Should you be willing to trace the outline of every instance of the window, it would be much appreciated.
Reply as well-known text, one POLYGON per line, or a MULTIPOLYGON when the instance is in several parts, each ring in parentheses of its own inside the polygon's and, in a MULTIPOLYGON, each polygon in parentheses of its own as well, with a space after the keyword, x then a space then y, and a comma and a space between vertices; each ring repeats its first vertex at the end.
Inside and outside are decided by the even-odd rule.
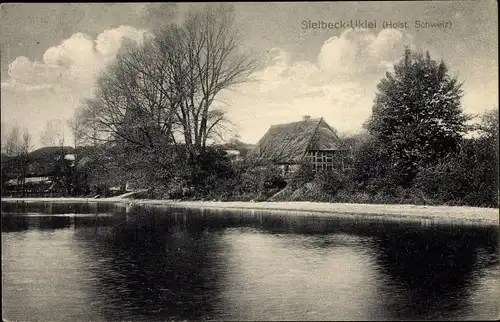
POLYGON ((335 157, 335 151, 310 151, 306 154, 310 157, 309 159, 313 164, 313 168, 314 172, 316 172, 322 170, 333 170, 334 168, 334 162, 338 161, 335 157))

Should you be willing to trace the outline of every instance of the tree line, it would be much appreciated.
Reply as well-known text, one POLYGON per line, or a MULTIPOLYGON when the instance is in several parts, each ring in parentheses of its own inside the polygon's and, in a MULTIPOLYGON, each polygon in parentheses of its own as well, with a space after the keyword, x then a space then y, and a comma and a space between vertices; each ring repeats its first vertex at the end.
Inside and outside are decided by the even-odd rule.
MULTIPOLYGON (((457 78, 450 76, 445 62, 433 60, 428 54, 405 50, 400 61, 379 82, 371 116, 365 123, 361 133, 344 138, 344 144, 350 148, 344 162, 348 168, 314 174, 306 163, 288 181, 283 178, 275 165, 259 163, 250 157, 241 162, 233 162, 219 149, 213 148, 213 143, 221 140, 227 121, 223 103, 218 100, 221 92, 229 90, 235 85, 247 81, 258 65, 254 55, 240 50, 240 37, 231 7, 222 5, 188 13, 183 24, 165 26, 157 30, 140 44, 129 42, 123 45, 115 61, 100 75, 94 97, 85 101, 70 124, 75 138, 74 147, 85 146, 77 155, 85 155, 85 167, 81 164, 73 174, 73 194, 89 191, 89 186, 105 186, 117 178, 149 189, 150 196, 157 198, 184 198, 232 200, 309 200, 319 201, 440 204, 459 204, 479 206, 498 206, 498 110, 492 110, 481 116, 466 115, 461 108, 462 87, 457 78), (479 122, 472 126, 470 121, 479 117, 479 122)), ((77 156, 76 164, 83 163, 77 156)))

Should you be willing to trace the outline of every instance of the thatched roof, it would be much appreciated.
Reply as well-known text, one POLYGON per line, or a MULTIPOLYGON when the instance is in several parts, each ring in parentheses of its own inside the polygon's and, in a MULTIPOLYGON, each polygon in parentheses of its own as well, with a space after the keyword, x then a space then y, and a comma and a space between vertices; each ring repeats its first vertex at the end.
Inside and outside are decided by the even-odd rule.
POLYGON ((341 141, 335 131, 325 122, 323 118, 318 118, 314 119, 307 119, 297 122, 276 125, 272 125, 270 128, 257 144, 257 148, 254 152, 257 158, 277 163, 297 163, 301 161, 308 150, 339 150, 343 149, 341 141))

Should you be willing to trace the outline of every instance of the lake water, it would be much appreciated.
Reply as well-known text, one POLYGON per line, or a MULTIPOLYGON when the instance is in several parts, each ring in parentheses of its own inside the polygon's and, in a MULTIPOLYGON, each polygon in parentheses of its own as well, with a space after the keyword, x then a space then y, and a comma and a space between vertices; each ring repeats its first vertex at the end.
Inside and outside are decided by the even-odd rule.
POLYGON ((106 204, 72 204, 2 203, 2 310, 4 319, 24 321, 84 321, 247 320, 462 320, 498 318, 500 302, 499 267, 499 226, 474 226, 430 225, 291 215, 280 213, 232 212, 168 209, 156 207, 129 207, 106 204))

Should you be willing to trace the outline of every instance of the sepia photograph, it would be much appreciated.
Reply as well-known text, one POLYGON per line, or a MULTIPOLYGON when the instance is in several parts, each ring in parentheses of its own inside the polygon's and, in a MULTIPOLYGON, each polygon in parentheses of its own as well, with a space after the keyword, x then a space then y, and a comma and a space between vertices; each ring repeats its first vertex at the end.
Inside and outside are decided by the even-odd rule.
POLYGON ((1 220, 2 322, 27 321, 446 321, 500 320, 500 297, 498 2, 492 0, 450 1, 216 2, 66 3, 0 3, 1 117, 1 220))

